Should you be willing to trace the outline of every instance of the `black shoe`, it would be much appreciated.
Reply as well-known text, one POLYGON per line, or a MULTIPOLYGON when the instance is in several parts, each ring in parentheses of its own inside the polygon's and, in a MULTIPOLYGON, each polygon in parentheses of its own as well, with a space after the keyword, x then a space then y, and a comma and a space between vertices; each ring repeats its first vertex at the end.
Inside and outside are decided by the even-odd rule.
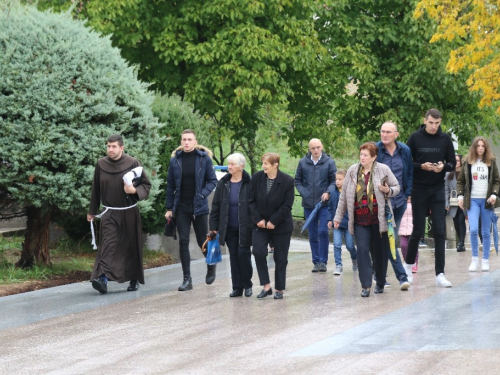
POLYGON ((139 282, 136 280, 131 280, 127 289, 127 291, 137 291, 139 288, 139 282))
POLYGON ((210 285, 215 281, 216 275, 216 266, 215 264, 213 265, 207 265, 206 284, 210 285))
POLYGON ((233 289, 231 293, 230 292, 229 297, 241 297, 243 295, 243 291, 239 289, 233 289))
POLYGON ((319 272, 327 272, 327 264, 325 263, 320 263, 319 270, 319 272))
POLYGON ((312 270, 313 273, 316 273, 320 271, 320 264, 318 263, 316 264, 314 264, 314 266, 312 270))
POLYGON ((274 297, 274 299, 283 299, 283 292, 281 291, 276 291, 274 297))
POLYGON ((104 279, 97 278, 97 279, 92 280, 92 285, 94 289, 98 291, 102 294, 106 294, 107 292, 107 284, 104 279))
POLYGON ((374 289, 374 293, 377 294, 384 293, 384 288, 383 286, 381 287, 377 285, 376 285, 374 289))
POLYGON ((270 289, 266 291, 264 288, 257 297, 259 299, 265 298, 266 297, 272 295, 272 288, 270 288, 270 289))
POLYGON ((363 288, 361 293, 361 297, 369 297, 370 295, 370 288, 363 288))
POLYGON ((178 287, 178 291, 185 291, 190 290, 193 288, 192 285, 192 278, 189 276, 184 276, 184 279, 182 284, 178 287))
POLYGON ((458 246, 457 247, 457 252, 462 252, 466 251, 465 247, 463 242, 459 242, 458 246))
POLYGON ((253 292, 252 293, 252 288, 246 288, 244 291, 245 296, 248 297, 252 296, 253 292))

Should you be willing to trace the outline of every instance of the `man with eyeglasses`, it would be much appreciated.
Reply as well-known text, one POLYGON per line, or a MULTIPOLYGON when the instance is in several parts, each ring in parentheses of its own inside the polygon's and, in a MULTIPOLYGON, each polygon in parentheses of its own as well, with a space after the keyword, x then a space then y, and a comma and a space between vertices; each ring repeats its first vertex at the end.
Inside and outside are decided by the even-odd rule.
MULTIPOLYGON (((391 170, 397 179, 400 186, 400 193, 396 196, 391 198, 391 204, 394 216, 394 223, 397 225, 394 232, 396 240, 399 226, 407 207, 407 203, 411 198, 411 191, 413 183, 413 165, 411 151, 408 146, 396 140, 399 135, 396 123, 389 121, 382 124, 380 132, 381 139, 377 144, 378 150, 377 162, 387 165, 391 170)), ((389 258, 396 276, 399 282, 401 290, 408 290, 410 286, 409 278, 413 275, 407 275, 402 263, 398 250, 396 248, 396 260, 389 256, 389 258)))
POLYGON ((336 171, 336 166, 334 160, 324 152, 322 142, 316 138, 312 138, 309 143, 309 152, 299 162, 295 176, 295 185, 302 198, 302 205, 304 209, 304 216, 307 219, 317 204, 322 201, 322 205, 317 213, 317 217, 309 224, 308 229, 309 239, 312 256, 313 267, 312 272, 327 272, 329 242, 328 215, 328 202, 331 193, 335 187, 336 171))

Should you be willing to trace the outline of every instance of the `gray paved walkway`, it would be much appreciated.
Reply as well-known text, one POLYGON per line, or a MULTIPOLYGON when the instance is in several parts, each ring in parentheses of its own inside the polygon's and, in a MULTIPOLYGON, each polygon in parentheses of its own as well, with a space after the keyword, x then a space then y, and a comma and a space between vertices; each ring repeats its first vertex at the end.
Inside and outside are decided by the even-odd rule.
MULTIPOLYGON (((348 254, 344 252, 344 275, 334 277, 332 263, 327 274, 311 274, 310 254, 295 251, 290 254, 286 292, 283 300, 256 300, 260 287, 254 284, 254 297, 228 298, 231 287, 227 257, 218 268, 216 281, 211 287, 204 284, 205 264, 201 261, 193 262, 195 288, 188 292, 176 292, 182 273, 179 264, 146 271, 146 284, 136 293, 126 291, 126 284, 110 283, 108 295, 100 295, 86 282, 0 298, 0 374, 320 374, 469 374, 475 372, 498 374, 500 331, 498 320, 500 312, 500 259, 492 253, 490 273, 467 273, 471 253, 446 252, 447 275, 454 288, 444 289, 434 287, 433 254, 429 251, 421 251, 419 270, 411 289, 405 293, 398 289, 392 269, 388 279, 393 285, 383 294, 361 299, 359 282, 352 270, 348 254)), ((298 242, 292 248, 307 248, 307 243, 298 242)), ((253 281, 259 284, 255 271, 253 281)))

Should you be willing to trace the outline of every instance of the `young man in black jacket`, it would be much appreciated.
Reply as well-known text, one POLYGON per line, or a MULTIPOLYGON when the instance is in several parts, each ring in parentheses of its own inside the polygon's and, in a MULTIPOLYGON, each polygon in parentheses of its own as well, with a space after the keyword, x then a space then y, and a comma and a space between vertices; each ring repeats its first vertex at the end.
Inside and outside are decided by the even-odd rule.
POLYGON ((407 144, 411 151, 413 162, 413 186, 411 195, 413 216, 413 230, 408 243, 408 250, 404 266, 407 274, 411 275, 411 267, 415 261, 415 257, 418 250, 419 242, 425 232, 425 221, 427 210, 431 209, 431 217, 434 224, 433 228, 435 244, 435 261, 436 285, 442 287, 449 287, 453 285, 444 277, 445 257, 445 203, 444 176, 446 172, 453 171, 456 163, 454 146, 450 136, 442 131, 440 127, 442 118, 441 113, 436 109, 430 109, 425 113, 424 125, 410 136, 407 144))

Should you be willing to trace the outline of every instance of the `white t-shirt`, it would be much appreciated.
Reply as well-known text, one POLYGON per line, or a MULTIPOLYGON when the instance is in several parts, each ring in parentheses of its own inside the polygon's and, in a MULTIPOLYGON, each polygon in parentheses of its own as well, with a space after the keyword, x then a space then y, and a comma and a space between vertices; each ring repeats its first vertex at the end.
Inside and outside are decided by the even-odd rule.
POLYGON ((471 198, 478 198, 482 199, 489 198, 486 196, 488 188, 488 166, 480 160, 477 160, 471 167, 471 198))

